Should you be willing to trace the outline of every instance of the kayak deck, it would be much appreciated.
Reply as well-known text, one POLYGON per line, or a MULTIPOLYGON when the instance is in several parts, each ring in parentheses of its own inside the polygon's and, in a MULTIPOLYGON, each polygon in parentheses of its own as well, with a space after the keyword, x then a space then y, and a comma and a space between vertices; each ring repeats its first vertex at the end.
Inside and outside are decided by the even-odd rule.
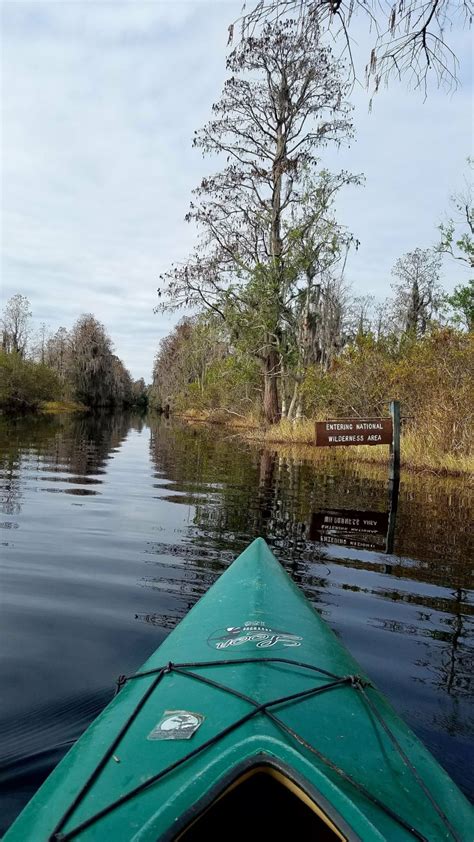
POLYGON ((61 762, 12 827, 5 840, 82 840, 150 840, 213 838, 201 822, 226 822, 226 838, 239 821, 249 828, 259 814, 257 808, 243 810, 242 803, 279 803, 290 794, 287 808, 301 812, 331 838, 353 840, 469 840, 473 810, 446 773, 399 718, 282 569, 262 539, 257 539, 232 565, 184 619, 136 675, 122 682, 122 690, 61 762))

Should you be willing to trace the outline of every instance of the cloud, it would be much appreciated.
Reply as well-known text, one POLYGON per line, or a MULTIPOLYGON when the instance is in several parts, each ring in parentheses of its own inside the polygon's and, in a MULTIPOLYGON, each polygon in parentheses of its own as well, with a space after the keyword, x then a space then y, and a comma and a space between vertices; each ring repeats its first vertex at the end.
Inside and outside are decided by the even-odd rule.
MULTIPOLYGON (((69 327, 82 312, 92 312, 106 325, 119 355, 135 376, 150 378, 152 360, 159 341, 178 317, 154 315, 158 277, 174 261, 186 258, 196 235, 183 220, 192 190, 209 165, 192 146, 193 131, 207 120, 224 81, 227 26, 240 13, 241 3, 177 2, 38 2, 2 4, 2 300, 19 291, 29 296, 36 322, 69 327)), ((361 240, 361 250, 349 260, 348 274, 360 291, 383 295, 388 289, 391 266, 399 255, 417 246, 428 246, 436 239, 436 225, 447 207, 450 193, 462 180, 463 160, 469 152, 469 79, 453 99, 434 90, 426 102, 397 85, 378 95, 373 115, 367 113, 367 94, 355 90, 357 139, 350 150, 328 151, 323 163, 366 173, 366 187, 346 192, 339 204, 341 218, 361 240)), ((460 53, 469 53, 465 35, 452 34, 460 53)), ((368 50, 368 38, 361 30, 360 50, 368 50)), ((448 284, 458 281, 460 269, 453 267, 448 284)))
POLYGON ((192 130, 203 121, 223 79, 226 9, 219 15, 201 14, 196 4, 35 4, 5 4, 3 27, 3 126, 2 293, 5 298, 19 290, 29 295, 37 321, 70 325, 82 311, 92 311, 105 323, 117 346, 117 350, 136 375, 150 376, 151 361, 159 339, 171 323, 153 314, 158 273, 189 250, 195 235, 183 221, 190 191, 199 177, 198 155, 191 152, 192 130))

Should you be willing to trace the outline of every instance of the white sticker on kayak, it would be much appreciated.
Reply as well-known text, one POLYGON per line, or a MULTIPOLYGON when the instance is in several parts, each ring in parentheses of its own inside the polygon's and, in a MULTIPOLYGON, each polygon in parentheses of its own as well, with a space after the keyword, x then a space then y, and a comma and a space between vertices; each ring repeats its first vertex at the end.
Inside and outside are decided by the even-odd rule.
POLYGON ((147 740, 179 740, 190 739, 201 725, 204 720, 204 716, 200 714, 184 710, 169 710, 164 712, 164 715, 147 737, 147 740))
POLYGON ((279 629, 274 629, 261 621, 247 621, 242 626, 230 627, 216 630, 208 639, 208 645, 215 649, 224 650, 236 647, 265 649, 273 647, 297 647, 301 645, 304 637, 279 629))

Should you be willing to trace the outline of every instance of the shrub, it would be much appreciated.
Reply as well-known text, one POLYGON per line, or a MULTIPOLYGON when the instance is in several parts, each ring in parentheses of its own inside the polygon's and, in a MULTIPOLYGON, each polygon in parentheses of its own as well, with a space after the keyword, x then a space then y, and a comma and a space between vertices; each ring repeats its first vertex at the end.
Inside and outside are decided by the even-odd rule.
POLYGON ((19 354, 0 352, 0 408, 7 412, 23 412, 37 408, 41 402, 58 398, 61 393, 61 385, 56 373, 45 365, 22 359, 19 354))
POLYGON ((390 399, 400 399, 402 416, 405 420, 405 429, 423 436, 424 446, 439 453, 454 453, 467 456, 472 451, 471 438, 473 407, 474 336, 451 329, 440 329, 420 339, 407 339, 395 349, 391 344, 364 339, 357 342, 335 361, 329 373, 315 368, 308 370, 303 387, 306 415, 324 417, 386 415, 390 399))

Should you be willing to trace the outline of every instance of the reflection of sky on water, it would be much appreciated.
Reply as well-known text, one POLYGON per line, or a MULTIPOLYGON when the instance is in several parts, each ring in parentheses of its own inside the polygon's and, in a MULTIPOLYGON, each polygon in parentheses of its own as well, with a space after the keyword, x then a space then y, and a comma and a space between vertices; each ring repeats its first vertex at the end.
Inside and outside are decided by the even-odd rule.
POLYGON ((65 750, 66 742, 79 734, 110 696, 117 674, 135 670, 257 533, 266 537, 283 564, 383 691, 460 784, 473 793, 474 789, 468 752, 472 745, 468 705, 472 688, 473 607, 470 575, 469 494, 459 481, 402 476, 393 554, 311 540, 311 518, 328 510, 363 511, 384 514, 388 507, 386 471, 328 460, 317 464, 252 449, 213 431, 193 430, 172 422, 152 421, 151 427, 131 417, 87 417, 17 421, 13 429, 0 425, 0 532, 3 606, 0 621, 4 736, 2 751, 9 764, 0 766, 9 799, 6 823, 65 750), (35 676, 34 699, 29 691, 31 675, 35 676), (44 751, 38 763, 31 758, 44 751))

